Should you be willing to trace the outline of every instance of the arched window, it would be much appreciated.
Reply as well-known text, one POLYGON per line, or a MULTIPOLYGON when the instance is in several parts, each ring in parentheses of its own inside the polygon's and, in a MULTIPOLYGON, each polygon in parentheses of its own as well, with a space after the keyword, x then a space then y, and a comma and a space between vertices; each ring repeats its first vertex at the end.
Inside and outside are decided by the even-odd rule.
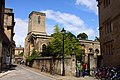
POLYGON ((99 51, 97 48, 95 51, 98 55, 99 51))
POLYGON ((95 51, 91 48, 89 48, 89 52, 93 52, 95 51))
POLYGON ((46 49, 46 45, 44 43, 42 46, 42 52, 44 53, 46 49))
POLYGON ((40 19, 41 19, 39 15, 38 17, 38 22, 40 25, 40 19))
POLYGON ((85 45, 84 44, 80 45, 85 48, 85 45))

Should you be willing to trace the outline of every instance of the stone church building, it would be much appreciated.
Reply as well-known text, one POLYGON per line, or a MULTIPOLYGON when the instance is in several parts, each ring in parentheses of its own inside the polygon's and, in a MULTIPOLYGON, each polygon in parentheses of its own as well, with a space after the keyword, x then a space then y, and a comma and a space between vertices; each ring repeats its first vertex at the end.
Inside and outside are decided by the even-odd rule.
POLYGON ((46 32, 46 14, 44 13, 33 11, 29 14, 28 30, 28 31, 27 35, 25 39, 25 50, 24 48, 25 57, 28 57, 26 56, 31 55, 32 50, 35 49, 35 50, 40 52, 44 52, 44 48, 45 50, 47 43, 48 45, 48 39, 51 37, 47 35, 46 32))

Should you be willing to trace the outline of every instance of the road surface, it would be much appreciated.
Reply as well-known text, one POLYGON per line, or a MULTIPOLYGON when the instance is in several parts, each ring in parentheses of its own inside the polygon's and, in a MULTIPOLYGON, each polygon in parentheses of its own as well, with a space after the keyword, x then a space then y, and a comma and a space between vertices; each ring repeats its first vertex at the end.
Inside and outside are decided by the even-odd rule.
POLYGON ((53 78, 43 75, 34 71, 32 71, 26 68, 20 67, 22 66, 17 66, 15 70, 8 71, 10 72, 6 75, 0 78, 0 80, 55 80, 53 78))

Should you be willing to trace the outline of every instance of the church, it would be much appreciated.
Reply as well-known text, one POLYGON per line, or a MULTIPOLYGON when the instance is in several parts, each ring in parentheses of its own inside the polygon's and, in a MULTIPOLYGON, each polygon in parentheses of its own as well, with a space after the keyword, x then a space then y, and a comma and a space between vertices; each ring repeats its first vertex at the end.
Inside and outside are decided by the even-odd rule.
POLYGON ((49 42, 50 41, 48 41, 51 37, 46 34, 46 14, 41 12, 32 11, 29 15, 28 30, 27 36, 26 36, 25 40, 25 44, 24 53, 25 57, 26 57, 32 54, 33 49, 40 52, 44 52, 44 51, 46 47, 49 42))

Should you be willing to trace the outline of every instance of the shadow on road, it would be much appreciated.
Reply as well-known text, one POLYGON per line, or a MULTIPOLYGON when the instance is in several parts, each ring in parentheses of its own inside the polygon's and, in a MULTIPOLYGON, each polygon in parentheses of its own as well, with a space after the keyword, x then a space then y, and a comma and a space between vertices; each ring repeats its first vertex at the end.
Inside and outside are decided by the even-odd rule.
POLYGON ((4 68, 2 71, 2 72, 6 72, 10 70, 16 70, 14 69, 18 66, 16 64, 13 64, 9 65, 9 66, 4 68))

